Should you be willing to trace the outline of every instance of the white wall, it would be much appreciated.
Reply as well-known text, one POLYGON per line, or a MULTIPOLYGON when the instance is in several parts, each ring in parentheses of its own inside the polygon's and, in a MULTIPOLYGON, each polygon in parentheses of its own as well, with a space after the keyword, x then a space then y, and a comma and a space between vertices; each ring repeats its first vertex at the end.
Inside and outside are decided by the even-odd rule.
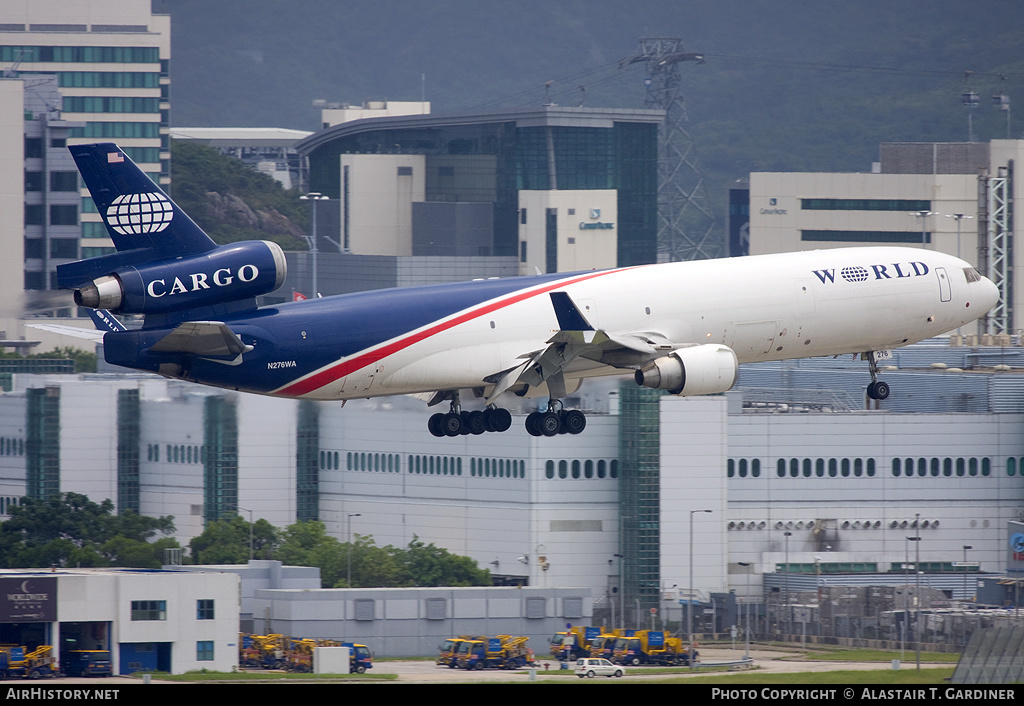
POLYGON ((519 208, 526 211, 526 224, 520 217, 519 232, 520 249, 526 244, 526 262, 520 261, 520 274, 534 274, 538 269, 543 273, 548 272, 547 251, 547 209, 557 209, 557 272, 612 268, 617 265, 617 245, 618 223, 616 190, 566 190, 534 191, 520 190, 519 195, 519 208))
MULTIPOLYGON (((340 160, 341 180, 344 189, 346 168, 348 171, 347 217, 349 226, 348 248, 353 254, 412 256, 412 203, 425 200, 425 157, 421 155, 342 155, 340 160), (412 175, 398 175, 399 167, 412 168, 412 175)), ((343 197, 341 219, 343 229, 346 218, 345 201, 343 197)))
POLYGON ((706 602, 711 591, 720 592, 726 584, 728 549, 725 527, 728 514, 724 472, 728 438, 727 399, 723 396, 693 397, 662 396, 660 400, 661 425, 660 430, 661 467, 660 472, 661 552, 661 578, 664 589, 676 585, 680 591, 688 592, 691 586, 706 602), (691 538, 693 574, 689 572, 691 538), (692 538, 690 532, 691 516, 693 529, 692 538))

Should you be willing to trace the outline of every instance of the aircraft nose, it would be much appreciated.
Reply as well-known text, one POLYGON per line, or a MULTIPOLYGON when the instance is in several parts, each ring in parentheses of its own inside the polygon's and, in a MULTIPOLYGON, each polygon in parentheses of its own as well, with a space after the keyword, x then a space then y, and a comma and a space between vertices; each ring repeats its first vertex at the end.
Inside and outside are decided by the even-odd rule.
POLYGON ((986 277, 982 277, 981 281, 977 282, 978 288, 978 295, 976 295, 975 303, 982 308, 983 313, 989 311, 999 301, 1000 295, 998 288, 991 280, 986 277))

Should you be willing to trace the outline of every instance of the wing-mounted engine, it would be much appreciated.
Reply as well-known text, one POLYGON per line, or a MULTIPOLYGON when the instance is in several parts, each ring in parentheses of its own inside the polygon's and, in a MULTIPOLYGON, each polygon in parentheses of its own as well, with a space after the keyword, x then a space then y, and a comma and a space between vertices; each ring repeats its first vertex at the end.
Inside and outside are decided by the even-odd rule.
POLYGON ((658 358, 637 370, 634 376, 636 383, 644 387, 666 390, 673 394, 682 396, 721 393, 731 389, 735 383, 738 372, 738 361, 734 351, 725 345, 715 344, 707 344, 677 349, 668 355, 658 358))
POLYGON ((207 252, 174 259, 163 259, 124 266, 75 287, 74 300, 77 305, 95 309, 104 309, 123 314, 162 314, 247 299, 273 292, 283 284, 287 271, 284 253, 276 243, 265 241, 245 241, 215 248, 207 252))

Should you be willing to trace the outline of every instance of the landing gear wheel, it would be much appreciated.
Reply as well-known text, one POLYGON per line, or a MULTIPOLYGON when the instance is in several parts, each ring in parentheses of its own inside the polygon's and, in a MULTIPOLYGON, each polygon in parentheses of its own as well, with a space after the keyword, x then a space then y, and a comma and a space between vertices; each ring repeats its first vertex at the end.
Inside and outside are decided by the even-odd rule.
POLYGON ((890 387, 885 381, 876 381, 868 385, 867 394, 870 399, 879 400, 884 400, 890 395, 890 387))
POLYGON ((484 411, 484 417, 488 431, 499 432, 507 431, 511 427, 512 421, 511 413, 508 410, 499 408, 492 408, 484 411))
POLYGON ((428 418, 428 429, 433 436, 438 437, 443 437, 446 435, 444 429, 444 421, 445 413, 437 413, 428 418))
POLYGON ((586 427, 587 422, 585 414, 578 410, 569 410, 561 412, 561 424, 565 432, 573 435, 581 433, 586 427))
POLYGON ((532 436, 542 436, 543 434, 539 426, 541 413, 537 412, 533 412, 526 416, 525 427, 527 432, 532 436))
POLYGON ((445 436, 453 437, 458 436, 462 433, 463 425, 462 418, 460 414, 456 412, 450 412, 443 415, 443 419, 441 427, 445 436))
POLYGON ((561 427, 561 421, 558 413, 553 412, 540 413, 540 417, 537 422, 537 426, 542 435, 550 437, 558 434, 561 427))
POLYGON ((470 434, 477 435, 484 434, 487 430, 487 425, 483 411, 476 410, 471 412, 463 412, 463 420, 467 425, 470 434))

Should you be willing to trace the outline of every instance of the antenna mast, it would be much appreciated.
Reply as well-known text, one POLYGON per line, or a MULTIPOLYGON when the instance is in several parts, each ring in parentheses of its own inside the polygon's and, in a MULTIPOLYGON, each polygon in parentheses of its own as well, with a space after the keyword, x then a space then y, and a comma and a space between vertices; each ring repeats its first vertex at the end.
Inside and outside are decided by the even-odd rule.
POLYGON ((645 109, 664 109, 667 113, 659 135, 658 236, 659 260, 676 261, 718 257, 724 254, 722 244, 715 236, 715 219, 708 202, 703 175, 697 164, 695 145, 688 131, 689 120, 684 99, 679 89, 680 81, 678 66, 684 62, 704 63, 703 55, 687 51, 679 38, 642 38, 635 54, 620 61, 620 68, 642 62, 647 65, 645 109))

